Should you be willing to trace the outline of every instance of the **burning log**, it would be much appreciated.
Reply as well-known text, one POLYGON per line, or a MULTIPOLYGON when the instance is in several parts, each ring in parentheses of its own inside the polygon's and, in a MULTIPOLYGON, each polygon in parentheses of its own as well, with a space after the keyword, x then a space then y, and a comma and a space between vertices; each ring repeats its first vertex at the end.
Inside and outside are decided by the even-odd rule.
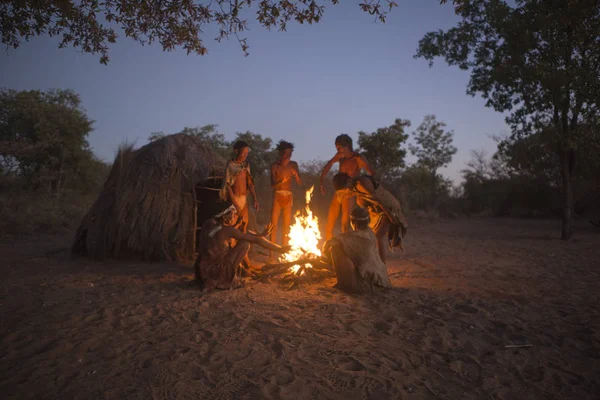
POLYGON ((260 275, 260 279, 265 280, 277 277, 283 283, 290 283, 288 288, 292 288, 302 282, 311 283, 330 277, 335 277, 335 273, 332 267, 321 257, 317 257, 313 256, 306 257, 293 261, 281 263, 264 265, 260 275))
POLYGON ((319 243, 321 239, 317 217, 312 212, 310 208, 310 203, 314 187, 313 185, 306 193, 306 204, 305 209, 296 213, 294 224, 290 227, 289 238, 289 243, 292 249, 287 253, 282 255, 281 262, 274 264, 268 264, 263 266, 260 278, 264 280, 270 278, 279 277, 283 283, 291 282, 289 289, 302 281, 306 281, 310 282, 330 276, 335 276, 332 268, 325 259, 321 258, 321 253, 319 249, 319 243))

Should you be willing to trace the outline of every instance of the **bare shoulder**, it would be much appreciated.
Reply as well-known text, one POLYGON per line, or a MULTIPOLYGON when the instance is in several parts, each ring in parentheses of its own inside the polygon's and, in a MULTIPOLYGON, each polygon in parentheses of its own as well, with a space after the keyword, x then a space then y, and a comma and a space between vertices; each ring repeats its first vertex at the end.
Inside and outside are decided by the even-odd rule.
POLYGON ((357 152, 355 152, 354 158, 358 160, 360 162, 364 164, 366 164, 368 163, 366 157, 363 155, 357 152))
POLYGON ((233 238, 235 239, 239 238, 239 236, 241 233, 238 229, 232 226, 224 226, 219 232, 220 239, 224 240, 233 238))

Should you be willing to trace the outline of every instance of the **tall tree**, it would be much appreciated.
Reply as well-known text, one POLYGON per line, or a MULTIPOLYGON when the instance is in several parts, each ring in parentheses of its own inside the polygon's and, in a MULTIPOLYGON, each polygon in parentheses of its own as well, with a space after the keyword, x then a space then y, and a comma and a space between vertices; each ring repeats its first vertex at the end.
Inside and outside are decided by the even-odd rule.
POLYGON ((2 90, 0 94, 0 157, 3 166, 9 165, 15 172, 23 177, 29 186, 37 187, 43 184, 48 184, 48 190, 58 194, 65 185, 65 181, 74 177, 80 172, 81 165, 92 157, 87 138, 92 129, 93 121, 89 119, 82 108, 79 96, 71 90, 26 91, 2 90))
POLYGON ((543 179, 553 186, 559 186, 561 181, 560 168, 560 147, 552 127, 550 128, 536 132, 524 137, 517 138, 513 137, 506 138, 498 142, 498 149, 492 160, 498 160, 505 164, 512 175, 524 175, 531 178, 543 179))
POLYGON ((242 140, 249 144, 250 151, 248 156, 248 160, 251 166, 252 174, 257 177, 265 176, 270 167, 271 163, 276 159, 276 151, 272 147, 272 139, 268 137, 264 137, 260 134, 257 134, 250 131, 244 132, 236 132, 236 140, 242 140))
POLYGON ((408 145, 412 154, 418 157, 418 163, 428 171, 430 175, 430 189, 429 206, 433 207, 438 193, 438 179, 437 170, 448 165, 451 161, 453 156, 458 150, 452 145, 454 132, 445 130, 446 124, 437 120, 435 115, 431 114, 425 116, 422 122, 413 134, 416 145, 408 145))
POLYGON ((416 145, 410 145, 409 148, 412 154, 418 157, 418 162, 425 167, 435 176, 438 169, 446 166, 451 162, 453 155, 457 153, 457 148, 452 145, 454 132, 452 131, 445 131, 446 123, 437 120, 436 116, 431 114, 425 116, 423 121, 413 134, 416 145))
MULTIPOLYGON (((71 0, 49 1, 25 0, 8 0, 0 2, 0 30, 3 45, 18 48, 22 40, 44 34, 62 37, 59 47, 70 45, 88 53, 100 53, 100 63, 108 63, 108 45, 117 41, 117 30, 122 30, 126 36, 142 44, 147 44, 158 41, 166 52, 181 46, 188 53, 207 54, 207 49, 202 38, 203 30, 213 23, 218 29, 217 41, 234 36, 239 42, 243 52, 247 55, 248 45, 246 39, 239 36, 247 27, 247 17, 251 17, 250 6, 257 5, 254 17, 263 27, 285 31, 289 21, 312 24, 321 21, 326 4, 336 5, 340 0, 291 0, 279 1, 265 0, 255 1, 219 0, 203 2, 192 0, 148 0, 144 1, 124 0, 71 0)), ((397 4, 390 0, 363 0, 359 5, 362 10, 372 15, 378 20, 385 22, 387 13, 397 4)))
POLYGON ((358 132, 358 143, 361 152, 367 159, 381 177, 387 180, 396 179, 399 175, 401 170, 405 165, 406 150, 402 147, 408 138, 408 134, 405 134, 405 129, 411 125, 409 120, 396 119, 392 125, 388 127, 378 129, 370 134, 363 131, 358 132))
POLYGON ((434 57, 443 57, 447 63, 472 72, 467 90, 470 95, 481 94, 487 101, 486 105, 500 112, 508 112, 507 123, 511 125, 513 137, 524 137, 546 126, 551 126, 559 144, 562 191, 562 240, 568 240, 572 235, 571 219, 573 206, 572 181, 577 146, 585 145, 586 131, 583 126, 596 126, 599 118, 600 88, 600 3, 594 0, 516 1, 513 6, 502 0, 464 0, 456 12, 463 19, 457 26, 446 31, 429 32, 420 40, 416 57, 424 57, 432 64, 434 57))

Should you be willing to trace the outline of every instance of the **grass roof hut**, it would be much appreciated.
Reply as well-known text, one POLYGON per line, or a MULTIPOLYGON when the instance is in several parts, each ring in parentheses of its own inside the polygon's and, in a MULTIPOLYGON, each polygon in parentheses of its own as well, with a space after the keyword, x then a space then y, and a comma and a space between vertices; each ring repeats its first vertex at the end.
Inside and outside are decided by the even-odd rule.
POLYGON ((132 145, 121 146, 101 193, 77 229, 72 247, 72 253, 100 260, 107 258, 135 258, 148 261, 159 260, 182 262, 193 261, 195 254, 197 228, 211 215, 214 205, 219 201, 218 194, 225 162, 208 146, 195 137, 181 134, 167 136, 134 150, 132 145))

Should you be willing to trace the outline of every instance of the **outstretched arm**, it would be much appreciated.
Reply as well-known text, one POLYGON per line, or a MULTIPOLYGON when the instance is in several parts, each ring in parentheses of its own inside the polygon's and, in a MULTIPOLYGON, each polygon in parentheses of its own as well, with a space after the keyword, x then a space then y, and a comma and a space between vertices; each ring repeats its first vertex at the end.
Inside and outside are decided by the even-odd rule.
POLYGON ((337 153, 332 159, 327 162, 322 171, 320 177, 320 187, 321 191, 323 194, 325 193, 323 185, 324 181, 325 178, 328 173, 333 165, 334 164, 339 161, 340 157, 340 153, 337 153))
POLYGON ((282 247, 277 244, 272 242, 261 236, 254 234, 248 233, 244 233, 237 229, 228 227, 226 232, 228 236, 239 241, 244 240, 249 242, 260 246, 269 250, 281 253, 286 253, 291 248, 288 246, 282 247))

